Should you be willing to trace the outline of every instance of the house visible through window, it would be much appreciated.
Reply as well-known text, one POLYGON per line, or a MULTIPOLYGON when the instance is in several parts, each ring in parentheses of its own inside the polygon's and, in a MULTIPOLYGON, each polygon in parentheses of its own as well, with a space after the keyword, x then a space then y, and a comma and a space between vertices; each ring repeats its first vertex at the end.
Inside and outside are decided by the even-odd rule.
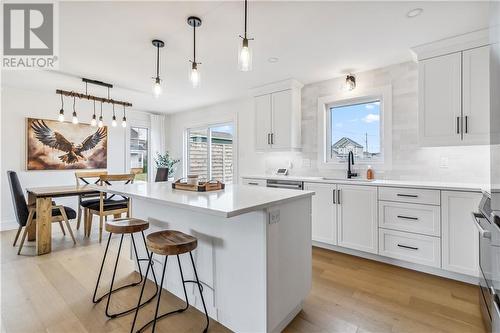
POLYGON ((328 143, 328 160, 333 162, 346 160, 349 150, 353 152, 356 159, 364 161, 381 161, 382 157, 381 142, 381 104, 380 100, 376 99, 375 100, 357 101, 350 104, 338 104, 330 106, 328 110, 329 114, 328 143))
POLYGON ((187 174, 198 175, 201 179, 218 180, 227 183, 233 183, 233 143, 234 129, 233 124, 224 124, 187 130, 187 150, 186 154, 187 160, 187 174))
POLYGON ((148 181, 148 139, 149 137, 148 132, 148 128, 134 127, 130 127, 130 167, 132 172, 136 174, 135 180, 148 181))

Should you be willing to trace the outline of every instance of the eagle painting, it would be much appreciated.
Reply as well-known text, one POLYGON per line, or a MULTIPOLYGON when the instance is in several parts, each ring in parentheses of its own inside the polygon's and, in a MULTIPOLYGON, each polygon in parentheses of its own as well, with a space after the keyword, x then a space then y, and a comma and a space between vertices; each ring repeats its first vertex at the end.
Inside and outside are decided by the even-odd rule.
POLYGON ((50 120, 28 119, 28 170, 49 170, 99 168, 106 168, 107 160, 107 128, 104 127, 96 129, 86 124, 61 123, 50 120))

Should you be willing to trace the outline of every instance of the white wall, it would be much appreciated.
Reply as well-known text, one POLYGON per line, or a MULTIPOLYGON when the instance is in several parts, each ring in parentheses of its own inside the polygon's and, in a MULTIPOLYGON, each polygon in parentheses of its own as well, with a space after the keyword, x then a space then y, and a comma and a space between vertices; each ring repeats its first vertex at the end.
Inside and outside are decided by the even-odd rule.
MULTIPOLYGON (((1 142, 1 167, 0 184, 1 188, 0 225, 0 230, 17 227, 8 183, 6 175, 6 170, 13 170, 17 172, 23 188, 39 186, 62 185, 70 185, 75 184, 74 171, 26 171, 25 163, 26 149, 26 118, 30 117, 46 119, 56 119, 60 108, 60 97, 54 93, 45 91, 24 90, 8 87, 2 87, 1 104, 1 142)), ((108 126, 108 173, 121 173, 129 170, 126 166, 126 147, 125 130, 120 125, 115 128, 108 126)), ((80 121, 89 123, 93 112, 91 102, 77 100, 76 108, 80 121)), ((136 122, 149 123, 149 114, 127 110, 127 117, 129 124, 136 122)), ((76 208, 77 197, 56 200, 57 202, 76 208)), ((65 100, 66 121, 70 119, 72 103, 69 98, 65 100)), ((105 105, 103 114, 105 118, 105 123, 109 125, 111 116, 110 105, 105 105)), ((121 112, 117 112, 117 117, 121 118, 121 112)))
MULTIPOLYGON (((356 74, 358 87, 370 88, 391 85, 393 90, 392 159, 392 169, 385 172, 375 169, 376 178, 427 180, 455 182, 487 183, 489 170, 489 150, 487 146, 421 148, 418 144, 418 86, 417 82, 418 76, 417 65, 414 61, 356 74), (448 168, 440 168, 441 158, 448 158, 448 168)), ((317 164, 318 156, 317 123, 317 97, 327 96, 339 90, 344 78, 334 79, 305 85, 302 90, 302 142, 303 148, 301 152, 259 153, 255 152, 254 121, 253 103, 251 97, 169 116, 170 128, 169 142, 168 146, 175 156, 182 156, 182 139, 183 129, 193 124, 213 123, 221 119, 234 118, 238 123, 238 161, 239 175, 273 173, 277 167, 287 167, 288 161, 292 162, 291 174, 300 175, 344 176, 344 171, 318 169, 317 164)))

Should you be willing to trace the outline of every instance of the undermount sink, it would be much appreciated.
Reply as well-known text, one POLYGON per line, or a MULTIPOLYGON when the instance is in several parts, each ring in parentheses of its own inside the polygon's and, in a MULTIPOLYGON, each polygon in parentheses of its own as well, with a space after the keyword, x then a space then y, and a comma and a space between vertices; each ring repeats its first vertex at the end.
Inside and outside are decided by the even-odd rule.
POLYGON ((366 182, 370 182, 374 181, 374 179, 370 179, 354 178, 337 178, 325 177, 321 177, 322 180, 340 181, 351 181, 366 182))

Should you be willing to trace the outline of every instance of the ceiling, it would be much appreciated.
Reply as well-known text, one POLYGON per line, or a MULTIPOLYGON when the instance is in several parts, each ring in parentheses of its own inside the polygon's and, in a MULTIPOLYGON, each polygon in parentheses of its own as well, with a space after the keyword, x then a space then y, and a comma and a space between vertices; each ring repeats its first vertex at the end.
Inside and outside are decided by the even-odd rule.
MULTIPOLYGON (((237 52, 243 27, 243 2, 218 2, 214 1, 194 2, 60 2, 59 72, 37 71, 2 71, 2 86, 12 86, 26 89, 51 90, 58 88, 84 90, 80 77, 87 77, 113 83, 112 98, 132 101, 135 109, 167 113, 182 111, 248 95, 249 88, 288 78, 295 78, 305 84, 340 76, 350 72, 357 72, 411 60, 409 47, 487 27, 488 2, 313 2, 253 1, 249 3, 249 36, 256 39, 250 44, 253 51, 253 71, 244 73, 237 70, 237 52), (197 57, 200 62, 201 86, 195 89, 191 87, 188 77, 192 52, 192 31, 185 21, 189 15, 198 15, 204 22, 197 32, 197 57), (153 97, 151 91, 155 60, 155 50, 151 43, 152 38, 164 39, 166 45, 161 54, 161 76, 165 81, 164 92, 158 100, 153 97), (424 9, 422 15, 407 19, 406 13, 417 6, 424 9), (272 56, 280 60, 273 64, 267 60, 272 56)), ((102 88, 89 91, 100 96, 105 94, 102 88)))

